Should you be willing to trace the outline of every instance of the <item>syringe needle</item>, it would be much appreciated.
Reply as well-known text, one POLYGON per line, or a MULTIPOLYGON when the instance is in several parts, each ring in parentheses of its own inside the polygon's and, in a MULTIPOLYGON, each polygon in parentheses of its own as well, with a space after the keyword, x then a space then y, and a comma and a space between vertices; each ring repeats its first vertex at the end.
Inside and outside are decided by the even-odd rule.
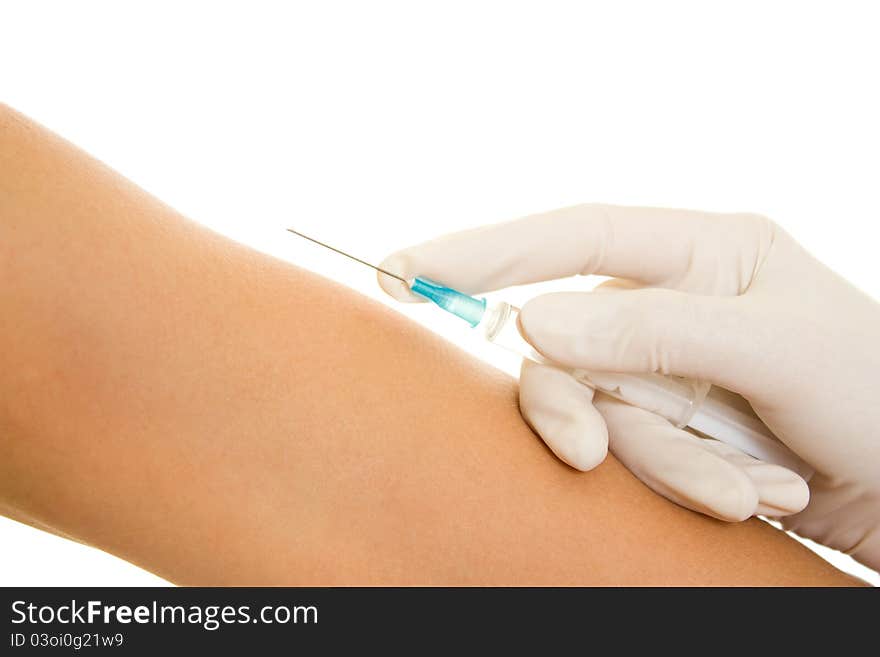
POLYGON ((382 268, 365 261, 352 255, 306 235, 291 228, 287 228, 288 231, 321 246, 340 254, 369 267, 386 275, 396 279, 404 283, 409 289, 409 284, 407 280, 382 268))

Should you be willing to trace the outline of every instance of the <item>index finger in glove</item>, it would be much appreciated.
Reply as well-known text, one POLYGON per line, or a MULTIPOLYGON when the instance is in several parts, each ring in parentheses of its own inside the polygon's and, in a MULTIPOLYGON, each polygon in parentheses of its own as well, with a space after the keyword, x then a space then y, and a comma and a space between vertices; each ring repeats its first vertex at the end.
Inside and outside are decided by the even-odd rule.
MULTIPOLYGON (((709 213, 685 210, 585 204, 460 232, 396 252, 381 263, 382 268, 406 279, 421 275, 470 294, 577 275, 599 274, 631 279, 647 285, 680 288, 699 293, 738 294, 744 290, 772 240, 773 224, 757 215, 709 213)), ((401 301, 421 301, 403 283, 381 273, 378 281, 385 291, 401 301)))

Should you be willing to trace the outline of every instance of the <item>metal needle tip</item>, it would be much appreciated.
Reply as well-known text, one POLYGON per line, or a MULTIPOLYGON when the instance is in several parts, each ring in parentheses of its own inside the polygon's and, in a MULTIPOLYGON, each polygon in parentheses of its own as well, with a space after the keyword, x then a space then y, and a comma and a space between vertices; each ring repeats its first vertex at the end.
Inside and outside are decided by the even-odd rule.
POLYGON ((325 243, 297 231, 291 228, 287 228, 288 231, 296 235, 351 259, 402 282, 409 288, 409 283, 402 277, 347 253, 325 243))

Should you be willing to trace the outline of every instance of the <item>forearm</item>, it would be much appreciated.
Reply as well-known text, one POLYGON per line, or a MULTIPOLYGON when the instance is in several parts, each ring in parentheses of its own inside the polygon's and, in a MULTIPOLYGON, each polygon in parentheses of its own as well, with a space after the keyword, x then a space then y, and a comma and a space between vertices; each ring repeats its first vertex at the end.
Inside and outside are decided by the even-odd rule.
POLYGON ((730 526, 682 510, 649 492, 612 459, 590 474, 578 473, 557 461, 519 419, 513 383, 385 309, 314 275, 251 252, 192 224, 68 145, 6 111, 0 119, 0 359, 0 500, 9 513, 113 552, 179 583, 395 584, 846 583, 846 578, 780 533, 757 521, 730 526))

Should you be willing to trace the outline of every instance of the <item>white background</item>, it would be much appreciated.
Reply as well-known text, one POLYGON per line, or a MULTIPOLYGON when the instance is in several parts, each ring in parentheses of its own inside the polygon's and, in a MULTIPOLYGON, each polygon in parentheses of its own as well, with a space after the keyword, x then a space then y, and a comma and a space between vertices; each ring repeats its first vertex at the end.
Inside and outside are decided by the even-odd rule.
MULTIPOLYGON (((189 216, 245 243, 335 278, 375 298, 382 298, 370 273, 281 232, 289 224, 376 262, 393 249, 448 231, 584 201, 755 211, 770 215, 825 262, 880 299, 880 265, 877 260, 880 166, 880 38, 876 5, 870 2, 397 2, 153 2, 0 2, 0 92, 3 100, 70 139, 189 216)), ((162 581, 100 552, 4 520, 0 522, 0 585, 144 585, 162 581)), ((419 307, 403 311, 483 357, 492 358, 459 324, 419 307)), ((827 550, 833 562, 879 584, 880 577, 827 550)), ((519 301, 535 291, 512 290, 505 297, 519 301)), ((566 280, 556 288, 586 284, 566 280)))

